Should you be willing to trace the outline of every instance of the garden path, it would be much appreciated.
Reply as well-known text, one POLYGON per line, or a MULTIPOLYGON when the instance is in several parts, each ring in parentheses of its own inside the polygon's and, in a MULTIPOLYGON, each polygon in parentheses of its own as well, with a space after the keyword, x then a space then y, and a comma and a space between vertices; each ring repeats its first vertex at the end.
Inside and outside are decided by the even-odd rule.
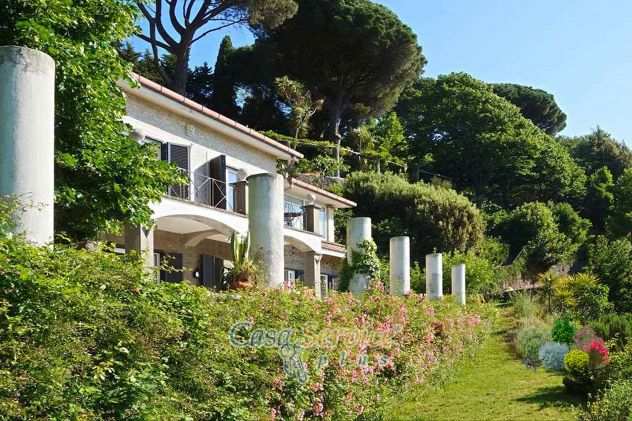
POLYGON ((497 323, 493 334, 488 338, 474 357, 462 363, 447 383, 442 386, 412 390, 392 405, 385 419, 392 420, 433 421, 484 421, 509 420, 523 421, 576 420, 576 408, 581 402, 565 393, 561 375, 548 372, 540 367, 536 370, 528 368, 516 357, 507 341, 510 320, 503 315, 497 323))

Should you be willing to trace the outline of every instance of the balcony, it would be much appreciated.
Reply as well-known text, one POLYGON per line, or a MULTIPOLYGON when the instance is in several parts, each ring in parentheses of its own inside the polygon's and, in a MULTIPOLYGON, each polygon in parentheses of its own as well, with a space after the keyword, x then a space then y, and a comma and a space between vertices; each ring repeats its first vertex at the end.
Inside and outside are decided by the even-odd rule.
POLYGON ((169 186, 167 192, 167 196, 177 199, 191 201, 197 204, 245 215, 246 211, 245 203, 246 197, 245 182, 225 183, 227 182, 199 174, 193 174, 184 170, 180 170, 188 182, 183 184, 169 186))

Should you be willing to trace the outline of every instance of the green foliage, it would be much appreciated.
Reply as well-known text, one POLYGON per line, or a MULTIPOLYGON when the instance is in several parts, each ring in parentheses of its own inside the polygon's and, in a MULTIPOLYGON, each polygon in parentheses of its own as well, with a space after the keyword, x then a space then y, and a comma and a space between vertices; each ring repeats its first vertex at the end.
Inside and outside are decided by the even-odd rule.
POLYGON ((392 174, 354 173, 346 178, 340 193, 359 204, 353 211, 356 215, 372 217, 375 224, 373 234, 380 254, 388 254, 388 242, 391 237, 401 235, 411 236, 411 258, 420 262, 424 261, 424 256, 435 249, 443 251, 465 250, 476 245, 483 237, 483 221, 480 212, 468 199, 452 190, 421 183, 410 183, 401 177, 392 174))
MULTIPOLYGON (((309 132, 311 117, 322 108, 323 100, 314 100, 310 92, 300 82, 294 81, 285 76, 275 79, 275 87, 280 97, 288 104, 291 109, 290 118, 291 127, 295 138, 307 136, 309 132)), ((294 144, 289 146, 296 147, 294 144)))
POLYGON ((581 421, 629 421, 632 416, 632 381, 628 379, 614 382, 602 393, 596 401, 588 403, 587 408, 578 418, 581 421))
POLYGON ((623 349, 632 339, 632 314, 624 314, 611 313, 602 316, 595 320, 591 321, 590 325, 598 335, 618 349, 623 349))
POLYGON ((588 353, 585 352, 579 349, 573 349, 564 357, 564 365, 568 378, 573 382, 579 385, 584 385, 592 383, 591 375, 592 376, 590 365, 590 359, 588 353))
POLYGON ((514 206, 533 201, 567 201, 573 203, 584 196, 586 176, 583 171, 572 159, 564 147, 541 131, 527 119, 522 116, 519 109, 503 98, 497 96, 489 85, 463 73, 455 73, 432 79, 420 79, 403 93, 396 110, 403 122, 408 136, 412 141, 413 164, 426 167, 421 169, 447 176, 457 189, 471 191, 477 202, 487 200, 502 206, 514 206), (426 157, 429 153, 433 157, 429 163, 426 157))
POLYGON ((339 291, 348 291, 350 283, 353 278, 356 274, 361 274, 365 275, 369 278, 370 284, 380 280, 381 268, 381 263, 377 253, 377 248, 374 242, 368 240, 358 244, 359 250, 352 250, 350 264, 346 258, 343 262, 343 267, 340 273, 339 291))
POLYGON ((555 100, 553 95, 543 90, 527 86, 507 83, 490 84, 495 94, 504 98, 519 108, 523 116, 531 121, 542 130, 549 135, 554 136, 566 127, 566 114, 559 107, 555 100))
POLYGON ((311 92, 317 92, 325 101, 322 113, 315 119, 321 122, 319 133, 324 131, 330 140, 337 140, 341 126, 351 118, 376 116, 392 108, 404 87, 418 75, 425 61, 415 35, 395 14, 385 7, 367 0, 300 0, 297 14, 275 30, 269 31, 257 41, 253 54, 257 54, 257 50, 267 52, 266 56, 276 58, 273 73, 279 76, 284 75, 301 82, 311 92))
POLYGON ((358 158, 361 160, 359 168, 362 170, 373 169, 379 173, 388 170, 396 172, 401 172, 406 170, 409 156, 408 151, 408 142, 405 137, 403 127, 396 113, 392 112, 378 119, 371 119, 366 123, 350 132, 344 140, 354 149, 362 155, 358 158))
POLYGON ((610 215, 607 221, 607 227, 609 232, 616 237, 629 237, 632 232, 632 168, 627 168, 617 180, 612 190, 614 198, 610 215))
POLYGON ((603 236, 598 236, 587 247, 588 262, 587 266, 587 270, 596 275, 600 281, 609 287, 609 298, 619 312, 632 312, 632 243, 627 239, 620 239, 611 241, 603 236))
POLYGON ((160 200, 167 186, 178 181, 176 173, 169 165, 156 159, 156 150, 150 145, 140 145, 130 138, 130 128, 122 121, 125 111, 125 100, 117 84, 119 80, 126 79, 129 68, 120 57, 116 48, 120 41, 129 37, 135 29, 136 7, 129 2, 122 0, 88 0, 80 2, 69 2, 65 0, 39 1, 10 0, 3 3, 0 19, 0 45, 20 45, 40 50, 51 56, 56 62, 55 135, 56 229, 78 239, 93 237, 97 231, 110 230, 126 220, 135 224, 149 224, 151 216, 150 202, 160 200))
POLYGON ((569 345, 573 343, 576 332, 576 327, 574 323, 567 317, 562 317, 555 320, 551 334, 553 341, 560 343, 569 344, 569 345))
POLYGON ((528 292, 516 292, 511 298, 513 314, 517 319, 538 319, 543 312, 540 305, 532 294, 528 292))
POLYGON ((571 153, 575 161, 584 168, 587 174, 592 174, 604 166, 607 167, 615 179, 622 175, 625 169, 632 167, 632 153, 623 142, 619 142, 601 128, 597 128, 595 131, 588 135, 575 138, 563 138, 562 141, 571 153))
POLYGON ((541 202, 530 202, 522 205, 510 212, 500 212, 492 222, 491 231, 510 245, 510 255, 513 260, 519 256, 525 259, 527 269, 532 275, 544 272, 557 263, 570 261, 587 234, 587 221, 581 218, 568 206, 554 205, 553 209, 541 202))
POLYGON ((578 319, 583 322, 593 320, 612 310, 612 305, 608 300, 608 287, 600 283, 598 279, 593 275, 589 273, 581 273, 574 275, 561 278, 555 287, 554 298, 557 308, 563 312, 568 312, 578 319))
POLYGON ((227 274, 227 278, 232 288, 237 288, 244 285, 238 285, 241 283, 246 283, 249 285, 256 285, 262 278, 261 270, 256 261, 249 256, 250 246, 250 238, 249 233, 244 237, 234 232, 231 237, 232 267, 227 274))
POLYGON ((373 290, 366 301, 357 301, 348 294, 335 294, 324 301, 315 300, 307 291, 249 290, 238 294, 218 293, 186 284, 159 283, 145 273, 142 262, 132 256, 119 256, 107 250, 86 251, 58 245, 54 248, 34 248, 17 239, 0 239, 0 415, 7 419, 159 419, 266 420, 274 410, 281 419, 318 419, 319 403, 333 420, 355 420, 363 410, 366 417, 378 418, 385 394, 414 379, 426 379, 439 364, 449 364, 469 347, 478 344, 488 325, 480 322, 475 306, 462 307, 447 303, 430 303, 417 296, 404 300, 373 290), (230 345, 229 328, 239 321, 252 321, 252 329, 292 329, 292 342, 301 343, 301 359, 309 365, 305 384, 285 375, 279 350, 267 346, 237 347, 230 345), (354 363, 366 352, 370 370, 354 369, 354 363), (323 355, 331 362, 327 369, 318 369, 315 363, 323 355), (376 363, 380 354, 392 357, 382 367, 376 363), (348 359, 343 369, 337 363, 343 350, 348 359))
POLYGON ((603 232, 605 227, 605 223, 611 208, 614 202, 614 195, 612 191, 614 186, 613 176, 609 169, 604 166, 596 171, 590 176, 587 188, 587 193, 584 202, 584 212, 591 221, 593 225, 598 232, 603 232))
POLYGON ((516 351, 526 364, 530 366, 537 366, 540 362, 539 351, 542 346, 551 340, 550 331, 546 325, 534 324, 528 324, 519 329, 516 336, 516 351))
POLYGON ((466 286, 468 294, 480 294, 487 295, 499 292, 502 287, 502 282, 507 278, 507 271, 503 265, 504 259, 495 259, 487 254, 484 249, 478 248, 466 252, 456 251, 450 252, 443 255, 443 265, 444 281, 450 286, 451 280, 451 268, 458 264, 464 263, 466 266, 466 286))

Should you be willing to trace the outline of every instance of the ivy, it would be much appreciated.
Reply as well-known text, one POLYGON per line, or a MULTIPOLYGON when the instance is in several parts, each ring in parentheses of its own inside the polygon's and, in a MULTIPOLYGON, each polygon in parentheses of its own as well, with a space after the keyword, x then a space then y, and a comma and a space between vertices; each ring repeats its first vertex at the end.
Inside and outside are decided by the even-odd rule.
POLYGON ((377 255, 377 245, 371 240, 365 240, 358 244, 358 250, 351 250, 351 264, 345 259, 343 263, 343 267, 340 273, 340 280, 339 289, 342 291, 348 291, 350 282, 356 274, 363 274, 369 277, 370 283, 380 279, 381 269, 380 259, 377 255))

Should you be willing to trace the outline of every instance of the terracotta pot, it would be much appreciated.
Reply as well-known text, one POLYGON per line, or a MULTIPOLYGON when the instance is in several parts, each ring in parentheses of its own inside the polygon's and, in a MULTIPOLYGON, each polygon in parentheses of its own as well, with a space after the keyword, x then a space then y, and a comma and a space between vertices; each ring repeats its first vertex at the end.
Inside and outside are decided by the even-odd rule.
POLYGON ((247 275, 243 273, 238 275, 231 281, 230 288, 233 289, 245 289, 254 287, 254 285, 249 279, 247 275))

